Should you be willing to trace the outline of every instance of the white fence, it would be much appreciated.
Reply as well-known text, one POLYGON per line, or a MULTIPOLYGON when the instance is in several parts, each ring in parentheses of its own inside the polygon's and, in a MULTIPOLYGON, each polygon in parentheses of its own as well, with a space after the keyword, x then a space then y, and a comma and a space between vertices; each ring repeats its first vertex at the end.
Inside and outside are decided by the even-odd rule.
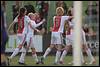
MULTIPOLYGON (((17 46, 17 44, 16 35, 10 35, 9 38, 9 40, 7 44, 6 45, 6 52, 13 52, 14 50, 17 46)), ((42 40, 42 36, 40 35, 35 35, 34 38, 34 47, 35 47, 37 52, 42 52, 43 50, 42 43, 43 45, 42 40)), ((31 52, 31 50, 28 51, 31 52)))

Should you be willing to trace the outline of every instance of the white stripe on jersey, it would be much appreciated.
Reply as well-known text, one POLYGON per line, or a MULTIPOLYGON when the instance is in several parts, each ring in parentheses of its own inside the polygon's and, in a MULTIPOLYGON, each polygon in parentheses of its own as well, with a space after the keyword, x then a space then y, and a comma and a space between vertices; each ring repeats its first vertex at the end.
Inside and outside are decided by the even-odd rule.
MULTIPOLYGON (((65 24, 65 20, 68 20, 69 16, 61 16, 60 27, 56 27, 60 29, 57 31, 55 32, 59 32, 63 33, 64 25, 65 24)), ((55 22, 55 18, 58 16, 54 16, 53 19, 54 24, 57 24, 55 22)), ((53 29, 55 29, 54 26, 53 29)), ((54 32, 56 31, 51 31, 54 32)), ((59 22, 58 21, 58 23, 59 23, 59 22)))

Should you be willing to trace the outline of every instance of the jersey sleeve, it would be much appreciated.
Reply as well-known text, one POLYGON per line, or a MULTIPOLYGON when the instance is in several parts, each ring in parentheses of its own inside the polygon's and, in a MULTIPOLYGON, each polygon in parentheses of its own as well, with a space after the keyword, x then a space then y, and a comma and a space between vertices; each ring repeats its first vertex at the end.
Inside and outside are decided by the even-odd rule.
POLYGON ((36 22, 31 20, 31 24, 33 28, 35 28, 41 25, 42 24, 44 23, 42 21, 37 24, 36 23, 36 22))
POLYGON ((68 20, 69 18, 69 16, 63 16, 64 21, 65 20, 68 20))

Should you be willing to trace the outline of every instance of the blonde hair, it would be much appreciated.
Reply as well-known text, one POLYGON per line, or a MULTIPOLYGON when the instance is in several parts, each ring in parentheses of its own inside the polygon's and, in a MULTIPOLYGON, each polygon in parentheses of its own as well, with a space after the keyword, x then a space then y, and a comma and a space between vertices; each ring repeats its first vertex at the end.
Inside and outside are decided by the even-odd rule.
POLYGON ((62 16, 64 13, 64 9, 61 7, 57 7, 56 10, 56 14, 60 16, 62 16))
POLYGON ((32 12, 28 14, 29 18, 31 15, 36 15, 32 13, 32 12))
POLYGON ((36 14, 34 13, 29 13, 28 15, 31 20, 35 20, 36 14))

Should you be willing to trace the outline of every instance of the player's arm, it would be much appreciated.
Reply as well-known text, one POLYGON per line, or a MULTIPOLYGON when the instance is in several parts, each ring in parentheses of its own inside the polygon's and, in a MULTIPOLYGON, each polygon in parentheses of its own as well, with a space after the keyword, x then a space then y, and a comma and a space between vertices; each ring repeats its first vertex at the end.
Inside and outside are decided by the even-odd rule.
POLYGON ((43 19, 40 23, 36 24, 35 22, 34 25, 35 28, 39 26, 45 22, 45 19, 43 19))
POLYGON ((32 19, 29 24, 33 29, 34 29, 39 26, 45 22, 45 19, 43 19, 40 23, 36 24, 35 22, 32 22, 32 19))
POLYGON ((37 24, 33 21, 27 16, 25 18, 28 23, 32 29, 34 29, 39 26, 46 21, 45 20, 44 18, 40 23, 37 24))
POLYGON ((75 18, 72 16, 62 16, 64 20, 69 20, 75 18))
POLYGON ((16 23, 18 22, 17 16, 14 20, 9 26, 7 31, 9 31, 12 26, 16 23))
POLYGON ((73 19, 73 16, 69 16, 68 20, 73 19))
POLYGON ((39 30, 35 28, 34 30, 40 33, 40 30, 39 30))
POLYGON ((12 26, 16 23, 18 22, 12 22, 9 26, 7 31, 9 31, 12 26))

